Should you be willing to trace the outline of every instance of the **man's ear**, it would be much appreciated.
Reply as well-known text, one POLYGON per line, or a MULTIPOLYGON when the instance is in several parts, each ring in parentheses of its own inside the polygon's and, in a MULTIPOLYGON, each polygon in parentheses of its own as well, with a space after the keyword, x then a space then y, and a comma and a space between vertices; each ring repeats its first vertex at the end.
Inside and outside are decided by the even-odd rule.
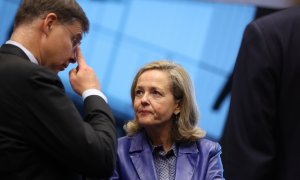
POLYGON ((44 19, 43 17, 42 29, 45 34, 48 35, 52 29, 54 24, 56 23, 58 19, 56 14, 54 13, 50 13, 46 15, 44 19))

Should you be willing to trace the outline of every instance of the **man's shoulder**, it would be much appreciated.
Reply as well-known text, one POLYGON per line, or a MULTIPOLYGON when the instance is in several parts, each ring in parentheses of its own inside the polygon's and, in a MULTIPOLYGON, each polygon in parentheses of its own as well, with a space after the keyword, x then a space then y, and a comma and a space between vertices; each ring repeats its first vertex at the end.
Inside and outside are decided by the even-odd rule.
POLYGON ((22 58, 17 57, 13 59, 11 59, 10 61, 6 61, 4 62, 0 57, 0 63, 1 69, 0 67, 1 72, 7 75, 6 77, 11 76, 18 78, 27 78, 32 76, 37 77, 37 76, 40 77, 48 78, 58 80, 59 78, 56 74, 49 69, 44 67, 40 65, 35 64, 22 58))
POLYGON ((296 23, 300 24, 299 17, 300 19, 300 6, 294 6, 296 7, 291 7, 286 9, 280 10, 276 12, 270 14, 257 19, 252 22, 251 24, 256 24, 260 26, 265 26, 263 27, 269 26, 273 27, 273 26, 277 27, 276 26, 283 28, 286 23, 287 27, 290 23, 290 25, 296 23))

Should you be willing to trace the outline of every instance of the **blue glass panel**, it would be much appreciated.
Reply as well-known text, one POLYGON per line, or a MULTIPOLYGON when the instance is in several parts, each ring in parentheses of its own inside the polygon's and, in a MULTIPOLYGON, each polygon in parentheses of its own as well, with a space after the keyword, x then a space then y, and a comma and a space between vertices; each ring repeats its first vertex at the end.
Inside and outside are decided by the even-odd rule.
MULTIPOLYGON (((227 113, 229 104, 229 96, 217 111, 213 110, 212 106, 231 73, 238 51, 245 26, 254 18, 255 6, 229 3, 215 3, 207 1, 181 0, 113 0, 100 1, 92 0, 78 0, 91 22, 90 31, 84 38, 81 47, 88 64, 94 68, 102 85, 102 89, 107 96, 117 119, 131 119, 133 115, 130 97, 130 89, 133 78, 138 69, 144 64, 151 61, 166 58, 181 64, 189 73, 195 86, 196 99, 199 106, 200 116, 199 126, 207 131, 208 137, 216 140, 220 138, 227 113)), ((15 13, 20 1, 16 0, 0 0, 1 15, 0 20, 0 42, 3 43, 7 38, 15 13)), ((76 66, 72 64, 66 71, 59 74, 62 79, 67 91, 73 99, 81 101, 79 96, 75 95, 69 84, 68 75, 68 70, 76 66)))

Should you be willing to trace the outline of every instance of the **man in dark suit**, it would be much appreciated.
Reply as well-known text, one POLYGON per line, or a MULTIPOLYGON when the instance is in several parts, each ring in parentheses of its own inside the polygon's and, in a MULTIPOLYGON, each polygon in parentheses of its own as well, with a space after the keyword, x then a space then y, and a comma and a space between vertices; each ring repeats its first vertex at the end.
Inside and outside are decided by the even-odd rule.
POLYGON ((114 118, 103 94, 100 90, 100 85, 94 72, 86 63, 78 46, 83 34, 88 31, 89 23, 85 14, 75 0, 24 0, 21 5, 16 15, 14 29, 10 40, 3 45, 0 50, 0 148, 0 180, 7 180, 29 179, 54 180, 81 179, 81 176, 90 177, 109 177, 112 173, 114 167, 116 146, 116 134, 114 118), (78 67, 70 71, 70 82, 75 92, 82 96, 84 100, 84 119, 79 113, 66 94, 57 73, 67 67, 70 62, 74 63, 77 59, 78 67))
POLYGON ((259 19, 249 24, 245 31, 234 71, 231 102, 228 121, 225 128, 222 140, 224 172, 226 178, 230 180, 294 180, 299 178, 300 146, 299 140, 300 136, 300 44, 300 7, 295 7, 272 14, 259 19))

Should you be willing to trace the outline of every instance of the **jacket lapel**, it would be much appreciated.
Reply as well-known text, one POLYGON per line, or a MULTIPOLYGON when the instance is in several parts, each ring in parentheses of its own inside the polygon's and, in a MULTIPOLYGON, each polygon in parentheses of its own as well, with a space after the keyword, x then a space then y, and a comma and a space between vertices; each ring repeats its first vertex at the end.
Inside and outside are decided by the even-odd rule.
POLYGON ((176 165, 176 171, 175 180, 183 180, 181 179, 187 180, 191 180, 194 174, 196 168, 199 161, 199 151, 198 151, 196 143, 192 143, 193 144, 186 145, 184 144, 180 144, 179 147, 178 155, 176 165))
POLYGON ((143 133, 140 133, 136 135, 138 136, 133 137, 132 143, 129 151, 131 160, 141 180, 148 180, 146 179, 156 180, 157 178, 156 172, 154 164, 152 155, 152 151, 143 133))

